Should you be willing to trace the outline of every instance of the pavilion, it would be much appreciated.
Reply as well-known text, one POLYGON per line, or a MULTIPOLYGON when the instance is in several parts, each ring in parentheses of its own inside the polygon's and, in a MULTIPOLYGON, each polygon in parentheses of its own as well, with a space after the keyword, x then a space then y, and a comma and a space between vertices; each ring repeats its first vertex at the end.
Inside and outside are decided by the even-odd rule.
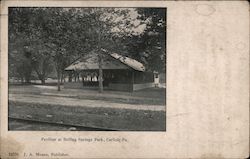
MULTIPOLYGON (((110 53, 103 49, 102 58, 103 82, 104 90, 134 91, 151 87, 155 87, 154 80, 154 73, 146 71, 145 66, 141 63, 131 58, 114 53, 110 53)), ((99 68, 98 57, 98 53, 93 51, 92 52, 80 58, 67 67, 65 70, 69 78, 68 82, 64 82, 64 88, 75 88, 79 89, 90 88, 98 88, 98 72, 99 68), (75 78, 72 81, 72 75, 75 78)))

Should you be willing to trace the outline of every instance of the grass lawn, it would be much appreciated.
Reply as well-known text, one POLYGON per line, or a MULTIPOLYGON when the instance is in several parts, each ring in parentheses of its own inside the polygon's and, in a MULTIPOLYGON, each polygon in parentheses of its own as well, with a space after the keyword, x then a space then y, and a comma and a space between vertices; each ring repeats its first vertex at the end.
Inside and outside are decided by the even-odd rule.
POLYGON ((87 127, 100 128, 115 130, 132 131, 165 131, 166 119, 166 115, 164 111, 158 111, 136 110, 125 109, 99 108, 77 107, 72 107, 57 105, 37 104, 20 102, 15 102, 9 101, 9 116, 17 118, 37 120, 58 123, 62 123, 66 124, 83 126, 87 127))
POLYGON ((131 92, 111 91, 105 91, 102 93, 98 93, 98 91, 96 90, 71 89, 63 89, 63 86, 61 91, 56 91, 57 87, 55 86, 30 85, 9 85, 9 93, 14 94, 31 94, 43 96, 57 96, 73 98, 81 99, 100 100, 108 101, 118 103, 139 104, 148 105, 166 105, 166 89, 162 88, 150 88, 138 91, 131 92))
MULTIPOLYGON (((138 91, 132 93, 128 92, 108 91, 104 91, 104 93, 99 93, 95 90, 67 89, 63 89, 59 92, 57 91, 55 86, 23 85, 14 85, 16 86, 9 85, 9 94, 22 94, 26 99, 21 101, 9 100, 9 116, 12 117, 26 119, 68 124, 88 127, 110 129, 110 130, 133 131, 166 131, 166 111, 160 111, 129 109, 120 109, 109 107, 86 107, 74 105, 74 106, 61 105, 56 102, 51 104, 38 102, 25 102, 29 100, 29 95, 33 97, 37 97, 37 100, 44 98, 44 99, 55 96, 63 100, 72 99, 79 99, 83 102, 92 101, 95 103, 108 104, 120 103, 129 104, 133 107, 146 105, 161 107, 165 107, 165 89, 159 89, 155 88, 138 91)), ((27 127, 28 130, 40 130, 40 127, 27 127)))

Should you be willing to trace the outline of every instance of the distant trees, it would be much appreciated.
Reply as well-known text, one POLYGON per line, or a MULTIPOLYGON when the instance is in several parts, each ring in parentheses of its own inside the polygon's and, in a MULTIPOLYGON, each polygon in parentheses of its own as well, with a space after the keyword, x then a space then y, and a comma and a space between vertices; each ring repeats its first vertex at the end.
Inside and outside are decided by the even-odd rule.
MULTIPOLYGON (((56 70, 58 79, 58 89, 60 90, 59 82, 63 71, 69 61, 69 57, 74 58, 73 52, 77 50, 71 51, 80 43, 75 43, 76 39, 79 37, 76 31, 71 28, 74 26, 72 16, 62 8, 55 8, 51 9, 45 8, 11 8, 9 15, 9 66, 15 70, 11 72, 15 72, 23 65, 22 69, 26 74, 25 78, 27 79, 32 70, 36 73, 42 84, 44 84, 47 77, 50 72, 52 72, 53 68, 56 70)), ((21 77, 22 79, 24 74, 22 74, 21 77)))
POLYGON ((30 78, 32 71, 35 71, 42 84, 45 84, 45 79, 52 69, 50 51, 44 44, 44 37, 43 29, 40 24, 42 23, 42 17, 38 17, 41 11, 36 9, 30 8, 12 8, 9 14, 9 66, 15 70, 11 72, 17 72, 22 80, 24 77, 27 83, 30 83, 30 78))
POLYGON ((114 51, 133 57, 141 61, 152 70, 160 70, 164 67, 165 59, 165 27, 166 21, 164 9, 156 9, 141 8, 137 9, 131 8, 10 8, 9 15, 9 74, 29 82, 31 74, 34 71, 43 85, 49 73, 55 69, 58 81, 58 90, 60 90, 60 80, 64 75, 64 70, 73 60, 90 52, 95 49, 99 54, 99 89, 101 93, 103 89, 102 84, 102 48, 107 50, 114 51))

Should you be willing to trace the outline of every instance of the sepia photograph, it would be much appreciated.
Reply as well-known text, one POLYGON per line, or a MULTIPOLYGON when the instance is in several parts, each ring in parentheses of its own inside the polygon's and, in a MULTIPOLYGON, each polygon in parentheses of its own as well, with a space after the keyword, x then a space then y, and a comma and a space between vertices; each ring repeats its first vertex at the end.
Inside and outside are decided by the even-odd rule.
POLYGON ((166 39, 167 8, 133 7, 128 8, 120 7, 8 7, 8 131, 163 131, 167 131, 166 116, 166 76, 166 39))

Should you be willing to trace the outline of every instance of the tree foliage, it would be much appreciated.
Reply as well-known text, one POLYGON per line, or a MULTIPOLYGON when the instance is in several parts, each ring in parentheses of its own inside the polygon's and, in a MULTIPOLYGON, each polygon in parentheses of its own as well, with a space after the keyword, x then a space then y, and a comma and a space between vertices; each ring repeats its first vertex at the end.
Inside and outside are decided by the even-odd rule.
POLYGON ((138 11, 141 16, 139 17, 144 21, 148 21, 147 26, 142 35, 136 36, 131 37, 127 42, 128 49, 131 56, 136 59, 143 62, 147 69, 148 70, 150 71, 165 72, 166 62, 166 9, 162 8, 137 8, 138 11))
MULTIPOLYGON (((58 83, 63 74, 65 68, 74 60, 89 53, 94 50, 101 53, 101 48, 112 51, 135 58, 147 65, 150 70, 162 71, 165 66, 165 40, 166 14, 164 9, 151 8, 141 8, 137 9, 133 8, 9 8, 9 73, 11 76, 23 78, 29 83, 32 71, 36 73, 38 78, 44 83, 46 78, 55 68, 58 79, 58 83)), ((99 73, 101 73, 101 66, 102 54, 100 53, 100 68, 99 73)))

